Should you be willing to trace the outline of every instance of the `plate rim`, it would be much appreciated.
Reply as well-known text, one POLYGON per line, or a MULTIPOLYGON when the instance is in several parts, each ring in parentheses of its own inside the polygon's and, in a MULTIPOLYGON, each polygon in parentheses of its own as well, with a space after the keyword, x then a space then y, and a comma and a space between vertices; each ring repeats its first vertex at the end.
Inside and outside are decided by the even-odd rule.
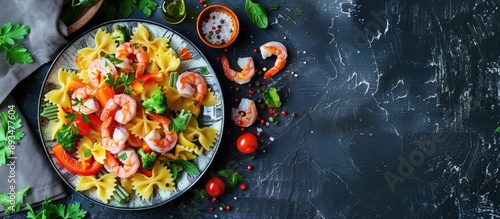
POLYGON ((134 19, 127 18, 123 19, 117 19, 104 22, 93 26, 83 32, 74 38, 63 47, 55 58, 52 60, 43 80, 39 93, 37 105, 37 116, 38 132, 43 149, 53 169, 62 181, 76 193, 88 200, 98 205, 112 209, 118 210, 133 211, 150 209, 158 207, 166 204, 170 201, 174 200, 188 191, 206 174, 216 155, 222 141, 225 122, 225 112, 224 99, 221 85, 217 75, 209 61, 206 57, 196 45, 184 35, 169 27, 168 26, 155 21, 140 19, 134 19), (43 136, 41 120, 41 112, 44 95, 43 91, 46 86, 47 81, 50 76, 50 72, 52 71, 57 60, 59 60, 65 51, 69 48, 78 40, 84 36, 102 27, 117 23, 124 23, 122 22, 129 23, 130 22, 145 23, 158 26, 170 31, 174 34, 179 36, 196 50, 197 50, 202 59, 203 59, 207 62, 207 66, 214 75, 214 79, 219 87, 220 88, 221 120, 220 129, 217 138, 220 138, 217 140, 212 148, 213 154, 209 160, 205 169, 201 171, 194 181, 189 185, 183 191, 179 192, 168 199, 154 204, 135 208, 131 208, 127 206, 115 206, 100 202, 77 190, 62 174, 58 167, 53 160, 47 146, 43 136))

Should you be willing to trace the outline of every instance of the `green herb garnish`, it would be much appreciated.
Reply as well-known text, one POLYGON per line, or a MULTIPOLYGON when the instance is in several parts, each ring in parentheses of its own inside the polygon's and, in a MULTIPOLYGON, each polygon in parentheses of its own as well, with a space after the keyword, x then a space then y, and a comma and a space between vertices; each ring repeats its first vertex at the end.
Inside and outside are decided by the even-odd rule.
POLYGON ((25 188, 17 191, 12 190, 8 193, 0 193, 0 205, 4 206, 5 208, 5 214, 9 214, 14 213, 20 210, 23 203, 23 200, 27 193, 30 187, 29 186, 25 188), (14 200, 10 199, 12 194, 14 194, 15 199, 14 200))
POLYGON ((281 105, 280 97, 277 92, 276 88, 270 88, 270 89, 265 91, 263 94, 263 96, 264 100, 269 107, 274 108, 279 108, 281 105))
POLYGON ((229 189, 231 189, 235 188, 238 183, 243 180, 243 176, 238 173, 229 169, 224 169, 226 170, 222 170, 217 173, 218 174, 227 178, 228 178, 228 180, 227 185, 229 189))
POLYGON ((14 40, 19 40, 24 39, 26 35, 30 32, 30 28, 25 25, 16 24, 12 24, 9 22, 3 25, 0 29, 0 53, 5 51, 5 59, 9 65, 13 65, 15 63, 23 64, 26 63, 32 63, 33 61, 32 57, 28 50, 22 45, 16 44, 14 40))
POLYGON ((268 27, 268 15, 266 11, 260 4, 256 3, 255 3, 251 0, 246 0, 245 5, 245 9, 247 14, 252 22, 258 27, 264 29, 268 27))

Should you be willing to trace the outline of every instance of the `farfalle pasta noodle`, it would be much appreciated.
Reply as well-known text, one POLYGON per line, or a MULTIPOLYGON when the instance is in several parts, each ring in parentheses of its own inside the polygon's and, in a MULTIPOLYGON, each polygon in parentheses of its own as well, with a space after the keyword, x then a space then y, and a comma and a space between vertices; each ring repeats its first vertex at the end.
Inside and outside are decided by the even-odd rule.
POLYGON ((169 152, 163 155, 165 157, 172 160, 180 159, 187 160, 193 160, 197 157, 196 155, 191 152, 193 151, 186 150, 186 148, 182 145, 178 144, 175 148, 175 149, 174 153, 169 152))
POLYGON ((79 70, 86 70, 92 61, 99 58, 102 53, 107 54, 115 54, 117 50, 117 46, 111 34, 102 29, 98 29, 95 38, 95 47, 91 48, 86 48, 79 50, 75 60, 76 66, 79 70))
POLYGON ((149 200, 155 188, 171 191, 175 189, 175 183, 172 174, 169 169, 164 166, 161 162, 156 162, 152 170, 152 176, 150 177, 140 173, 136 174, 131 178, 132 182, 133 188, 141 197, 141 198, 145 200, 149 200))
POLYGON ((192 118, 185 131, 181 132, 178 136, 178 140, 179 144, 183 146, 187 150, 193 152, 198 155, 203 154, 204 150, 209 151, 215 142, 215 138, 218 133, 218 130, 209 127, 199 128, 198 122, 192 118), (202 145, 200 146, 194 142, 198 142, 202 145))
POLYGON ((143 108, 140 108, 137 113, 133 120, 126 125, 126 128, 133 134, 141 138, 144 138, 151 130, 156 129, 161 127, 154 121, 148 119, 146 113, 145 113, 143 108))
POLYGON ((72 82, 73 81, 79 81, 79 78, 76 72, 71 70, 59 69, 58 74, 58 80, 60 87, 61 88, 57 89, 51 91, 46 94, 45 93, 45 98, 44 100, 57 105, 61 107, 71 107, 71 100, 70 96, 68 92, 70 90, 70 86, 69 86, 72 82))
POLYGON ((112 173, 109 173, 104 175, 97 179, 95 176, 81 176, 77 184, 76 189, 78 191, 83 191, 88 190, 94 188, 96 188, 97 195, 102 202, 104 203, 108 203, 108 202, 116 189, 115 190, 116 182, 116 174, 112 173))
MULTIPOLYGON (((161 89, 166 97, 168 110, 163 116, 171 118, 184 109, 190 111, 193 116, 187 125, 186 129, 178 133, 178 140, 175 148, 160 156, 153 167, 151 178, 138 171, 128 178, 120 177, 114 173, 108 173, 98 178, 94 176, 80 176, 76 188, 80 191, 95 189, 98 197, 104 203, 108 203, 117 185, 121 185, 128 193, 134 192, 143 200, 149 200, 153 196, 155 189, 170 191, 174 190, 176 185, 171 169, 161 159, 173 160, 180 159, 192 161, 204 152, 211 150, 215 143, 218 130, 210 127, 200 128, 196 118, 203 112, 198 108, 194 108, 194 98, 182 98, 176 89, 169 86, 170 74, 180 68, 181 62, 175 50, 169 47, 169 39, 163 38, 150 39, 150 33, 144 25, 140 24, 134 30, 130 42, 146 48, 150 63, 144 74, 161 72, 164 76, 163 80, 143 85, 140 91, 134 90, 130 95, 138 102, 135 116, 128 122, 124 126, 131 136, 142 141, 153 129, 162 133, 162 127, 157 122, 150 119, 141 104, 150 98, 155 91, 161 89)), ((67 112, 72 110, 71 93, 83 85, 92 89, 100 89, 90 85, 89 70, 86 69, 92 61, 103 57, 114 57, 119 45, 115 42, 110 33, 98 28, 95 38, 95 46, 81 49, 76 55, 75 62, 78 70, 59 69, 57 88, 45 94, 45 101, 58 106, 58 121, 49 121, 44 136, 53 141, 61 127, 70 122, 67 117, 67 112)), ((88 133, 77 142, 74 154, 85 167, 92 157, 97 163, 106 164, 106 150, 101 143, 101 128, 92 127, 88 133)), ((220 102, 213 92, 209 89, 206 96, 202 102, 202 106, 214 106, 220 102)), ((138 63, 132 63, 133 68, 137 68, 138 63)), ((96 113, 98 118, 102 108, 96 113)))

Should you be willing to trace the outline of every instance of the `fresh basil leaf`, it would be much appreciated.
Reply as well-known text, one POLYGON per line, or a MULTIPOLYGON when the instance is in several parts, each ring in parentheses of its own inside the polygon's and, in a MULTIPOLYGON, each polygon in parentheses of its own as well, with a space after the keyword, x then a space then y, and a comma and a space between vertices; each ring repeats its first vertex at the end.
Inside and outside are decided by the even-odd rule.
POLYGON ((265 100, 266 104, 272 108, 279 108, 281 105, 280 97, 277 92, 276 88, 270 88, 270 89, 265 91, 263 94, 264 102, 265 100))
POLYGON ((258 27, 264 29, 268 27, 268 16, 267 12, 260 4, 256 3, 255 3, 251 0, 246 0, 245 5, 245 9, 247 14, 252 22, 258 27))
POLYGON ((186 173, 194 175, 199 175, 200 173, 200 172, 194 164, 186 160, 181 159, 177 159, 176 161, 183 169, 186 173))

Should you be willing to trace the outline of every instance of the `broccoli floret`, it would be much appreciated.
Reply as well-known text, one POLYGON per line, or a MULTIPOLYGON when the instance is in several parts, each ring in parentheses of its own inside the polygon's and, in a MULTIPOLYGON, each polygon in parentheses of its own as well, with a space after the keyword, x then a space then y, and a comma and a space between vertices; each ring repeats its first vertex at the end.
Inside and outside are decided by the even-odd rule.
POLYGON ((142 165, 145 169, 152 169, 155 161, 157 157, 157 155, 155 152, 145 153, 143 149, 144 148, 140 148, 137 152, 141 157, 142 165))
POLYGON ((142 105, 146 108, 146 112, 151 113, 160 114, 164 114, 167 108, 167 99, 166 97, 161 89, 157 90, 155 90, 151 96, 151 98, 144 101, 142 105))
POLYGON ((112 34, 112 39, 119 44, 121 44, 130 40, 130 34, 129 30, 125 27, 120 25, 115 25, 114 27, 114 31, 112 34))

